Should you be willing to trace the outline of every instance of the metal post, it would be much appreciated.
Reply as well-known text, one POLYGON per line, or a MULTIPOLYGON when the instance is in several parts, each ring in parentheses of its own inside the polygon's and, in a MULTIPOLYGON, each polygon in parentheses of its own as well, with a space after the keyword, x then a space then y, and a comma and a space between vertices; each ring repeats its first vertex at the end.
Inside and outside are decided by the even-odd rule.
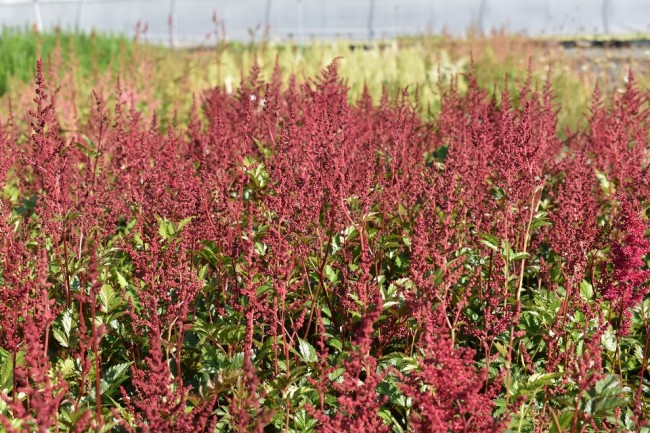
POLYGON ((38 1, 39 0, 33 0, 33 6, 36 29, 36 30, 40 32, 43 30, 42 20, 41 16, 40 5, 38 1))
POLYGON ((264 31, 266 32, 270 32, 271 18, 272 4, 272 0, 267 0, 266 4, 265 17, 265 27, 264 31))
POLYGON ((551 11, 549 3, 549 0, 545 0, 545 22, 544 33, 548 32, 549 33, 553 33, 553 30, 550 28, 551 24, 551 11))
POLYGON ((609 0, 603 0, 602 9, 602 16, 604 31, 607 34, 611 33, 610 32, 610 24, 609 20, 610 10, 610 4, 609 0))
POLYGON ((172 47, 175 47, 177 43, 176 22, 177 22, 176 9, 176 0, 171 0, 170 5, 169 21, 170 31, 170 42, 172 47))
POLYGON ((374 20, 375 4, 375 0, 370 0, 369 6, 368 21, 368 36, 370 41, 372 41, 374 37, 374 20))
POLYGON ((481 0, 479 11, 478 22, 479 29, 482 34, 485 34, 484 25, 484 18, 487 5, 487 0, 481 0))
POLYGON ((78 0, 77 16, 76 21, 76 32, 83 31, 84 27, 85 9, 85 0, 78 0))
POLYGON ((304 43, 304 27, 303 23, 304 15, 303 1, 301 0, 297 0, 298 2, 298 25, 299 39, 300 43, 304 43))

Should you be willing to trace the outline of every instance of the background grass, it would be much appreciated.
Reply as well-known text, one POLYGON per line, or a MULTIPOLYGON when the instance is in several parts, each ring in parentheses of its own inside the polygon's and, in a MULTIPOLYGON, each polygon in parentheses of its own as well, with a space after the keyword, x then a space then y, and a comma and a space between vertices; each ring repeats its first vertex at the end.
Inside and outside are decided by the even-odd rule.
POLYGON ((0 111, 7 106, 5 99, 11 98, 14 105, 32 104, 25 87, 31 88, 35 60, 40 57, 44 59, 51 79, 55 80, 65 98, 73 98, 76 106, 83 106, 93 89, 109 96, 115 92, 118 78, 128 94, 148 102, 137 107, 150 114, 155 110, 163 120, 188 111, 195 97, 208 87, 223 86, 232 90, 256 62, 260 66, 262 78, 270 78, 276 63, 286 77, 293 73, 299 82, 316 75, 334 59, 339 59, 340 74, 348 81, 350 99, 358 99, 366 86, 376 101, 384 91, 396 97, 405 87, 413 98, 417 94, 423 115, 439 110, 440 84, 447 86, 455 80, 462 91, 467 86, 463 75, 473 67, 478 84, 498 96, 503 86, 509 86, 516 100, 517 84, 530 77, 540 87, 549 77, 561 111, 559 117, 560 132, 582 124, 595 84, 599 83, 606 96, 623 88, 628 69, 635 71, 640 88, 650 86, 650 56, 644 55, 639 48, 591 50, 580 49, 564 50, 555 40, 537 40, 501 33, 484 36, 471 34, 462 39, 440 36, 410 38, 353 45, 345 41, 312 43, 304 45, 291 44, 220 42, 214 46, 197 49, 174 49, 140 44, 125 36, 58 32, 53 34, 5 29, 0 36, 0 111))
POLYGON ((0 33, 0 57, 1 61, 0 76, 0 96, 7 94, 9 90, 11 79, 17 79, 27 83, 33 80, 35 61, 39 57, 47 59, 52 56, 57 45, 61 48, 61 55, 64 61, 76 62, 84 76, 89 76, 92 71, 104 71, 111 66, 116 73, 119 69, 119 61, 126 56, 130 57, 133 53, 132 40, 123 36, 113 35, 73 33, 62 32, 41 34, 32 31, 11 29, 4 27, 0 33))

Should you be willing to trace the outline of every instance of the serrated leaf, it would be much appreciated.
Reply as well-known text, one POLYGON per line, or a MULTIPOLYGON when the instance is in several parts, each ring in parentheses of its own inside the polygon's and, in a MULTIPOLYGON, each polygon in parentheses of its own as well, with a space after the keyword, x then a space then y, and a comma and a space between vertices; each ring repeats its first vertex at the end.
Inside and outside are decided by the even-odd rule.
POLYGON ((547 212, 543 211, 538 211, 531 222, 530 227, 530 231, 534 231, 544 226, 550 225, 551 224, 548 220, 548 216, 547 212))
POLYGON ((52 332, 55 338, 59 343, 62 346, 67 348, 69 347, 69 343, 68 338, 61 330, 57 329, 52 329, 52 332))
POLYGON ((232 371, 237 370, 242 368, 244 364, 244 352, 239 352, 232 357, 228 366, 228 369, 232 371))
POLYGON ((342 343, 339 339, 333 338, 329 338, 327 341, 328 344, 332 347, 341 352, 343 348, 342 343))
POLYGON ((180 232, 194 217, 192 216, 185 218, 179 222, 176 229, 176 233, 180 232))
POLYGON ((519 252, 512 254, 509 259, 510 261, 514 261, 521 260, 528 258, 530 255, 529 253, 525 252, 519 252))
POLYGON ((362 216, 362 220, 365 222, 373 222, 378 220, 378 217, 379 213, 377 212, 370 212, 362 216))
MULTIPOLYGON (((99 294, 100 303, 103 305, 105 312, 110 312, 113 302, 115 296, 113 290, 109 285, 105 284, 100 291, 99 294)), ((119 276, 118 279, 119 281, 119 276)))
POLYGON ((597 394, 609 393, 616 392, 620 390, 620 382, 618 376, 614 375, 608 375, 608 376, 598 381, 595 386, 595 390, 597 394))
POLYGON ((299 343, 298 344, 300 353, 304 361, 309 362, 307 363, 312 363, 317 362, 318 358, 316 350, 310 343, 303 339, 299 339, 299 343))
POLYGON ((593 288, 591 284, 587 281, 583 279, 580 283, 580 293, 583 298, 584 299, 588 301, 593 297, 593 288))
POLYGON ((254 247, 256 253, 260 256, 264 256, 266 253, 267 248, 266 244, 265 244, 261 242, 255 242, 254 247))
POLYGON ((643 349, 640 345, 636 345, 638 346, 635 346, 634 353, 635 358, 641 363, 644 361, 644 356, 643 349))
POLYGON ((71 375, 74 371, 75 366, 74 362, 72 358, 68 358, 64 360, 60 360, 57 365, 57 371, 65 378, 71 375))
POLYGON ((335 382, 340 378, 341 378, 343 374, 345 371, 345 369, 341 367, 342 368, 337 368, 337 369, 333 371, 328 374, 328 377, 330 381, 335 382))
POLYGON ((130 366, 131 366, 131 362, 114 365, 110 367, 103 373, 102 378, 102 385, 100 389, 102 395, 109 391, 117 389, 119 385, 125 381, 128 377, 127 373, 130 366), (106 387, 103 386, 103 383, 106 383, 106 387))
POLYGON ((494 345, 498 352, 505 358, 507 358, 507 350, 502 344, 498 342, 494 342, 494 345))
POLYGON ((603 345, 607 350, 611 352, 615 352, 617 348, 617 341, 616 336, 614 332, 610 326, 601 338, 601 341, 603 345))
POLYGON ((483 234, 479 234, 479 242, 480 242, 487 246, 495 251, 498 251, 499 247, 498 249, 499 242, 497 237, 493 235, 486 233, 481 233, 483 234))
POLYGON ((63 328, 66 338, 66 340, 69 339, 72 328, 72 313, 71 309, 67 309, 64 314, 62 318, 62 324, 63 328))
POLYGON ((528 378, 527 382, 530 387, 542 387, 547 384, 552 383, 555 378, 561 377, 561 373, 537 373, 533 374, 528 378))
MULTIPOLYGON (((123 382, 129 378, 127 373, 128 369, 132 363, 123 363, 114 365, 108 368, 104 371, 100 380, 100 395, 110 397, 111 394, 118 389, 123 382)), ((94 386, 90 388, 89 396, 92 401, 95 401, 95 388, 94 386)))
POLYGON ((331 283, 336 283, 338 280, 338 275, 336 271, 329 265, 324 266, 324 273, 325 275, 331 283))
POLYGON ((501 253, 502 257, 508 261, 512 260, 513 252, 512 248, 510 244, 507 240, 505 240, 505 239, 501 241, 501 253))

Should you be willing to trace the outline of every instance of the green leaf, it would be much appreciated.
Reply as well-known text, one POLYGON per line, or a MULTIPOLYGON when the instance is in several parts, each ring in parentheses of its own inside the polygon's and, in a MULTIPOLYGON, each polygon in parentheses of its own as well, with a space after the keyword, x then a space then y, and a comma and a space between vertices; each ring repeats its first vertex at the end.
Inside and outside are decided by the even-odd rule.
MULTIPOLYGON (((121 384, 128 379, 128 370, 132 362, 113 365, 104 371, 100 380, 100 394, 103 396, 111 396, 114 392, 118 390, 121 384)), ((95 401, 95 389, 94 385, 90 390, 89 395, 92 401, 95 401)))
POLYGON ((506 347, 505 347, 500 343, 495 341, 494 344, 495 347, 500 354, 505 358, 507 358, 507 354, 508 355, 506 347))
POLYGON ((538 387, 542 387, 545 385, 552 383, 554 379, 561 377, 561 373, 557 372, 555 373, 537 373, 533 374, 529 377, 527 381, 530 386, 538 387))
POLYGON ((261 242, 255 242, 254 247, 256 253, 260 256, 264 256, 266 253, 267 249, 267 245, 261 242))
POLYGON ((305 340, 299 338, 299 351, 304 361, 309 362, 307 363, 312 363, 317 362, 318 358, 316 350, 310 343, 305 340))
POLYGON ((65 311, 65 312, 62 318, 62 323, 63 329, 67 338, 65 339, 69 339, 72 328, 72 312, 70 308, 65 311))
POLYGON ((551 424, 550 433, 564 433, 568 428, 573 419, 574 414, 574 410, 570 409, 563 411, 558 417, 551 408, 552 419, 553 417, 553 423, 551 424))
POLYGON ((530 255, 529 253, 525 252, 519 252, 512 254, 509 259, 510 261, 514 261, 521 260, 528 258, 530 255))
POLYGON ((389 409, 383 407, 378 410, 377 414, 383 420, 384 424, 391 427, 393 432, 401 433, 404 431, 399 422, 393 415, 389 409))
POLYGON ((324 266, 324 273, 325 275, 331 283, 336 283, 338 280, 338 275, 336 271, 329 265, 324 266))
POLYGON ((342 377, 345 371, 345 369, 341 367, 329 373, 328 377, 330 381, 335 382, 340 378, 342 377))
MULTIPOLYGON (((104 284, 102 288, 99 293, 99 298, 105 312, 108 313, 112 310, 114 299, 115 301, 115 296, 114 292, 108 284, 104 284)), ((122 275, 119 272, 118 275, 122 275)))
POLYGON ((124 382, 128 377, 128 370, 131 365, 131 362, 114 365, 110 367, 103 373, 102 378, 102 385, 100 389, 102 395, 112 393, 112 391, 117 390, 120 384, 124 382), (103 386, 105 382, 106 386, 103 386))
MULTIPOLYGON (((317 420, 312 418, 304 409, 297 411, 293 417, 294 425, 295 423, 296 432, 311 432, 318 423, 317 420)), ((284 414, 281 419, 284 423, 284 414)))
POLYGON ((606 196, 610 196, 611 193, 615 191, 613 187, 611 182, 608 179, 605 173, 596 170, 595 175, 597 179, 602 191, 604 192, 606 196))
POLYGON ((67 348, 69 347, 69 343, 67 335, 65 333, 58 329, 52 329, 52 332, 55 338, 60 344, 62 346, 67 348))
POLYGON ((343 350, 342 342, 338 339, 334 338, 329 338, 327 341, 328 344, 335 349, 340 352, 343 350))
POLYGON ((619 393, 622 389, 620 386, 620 381, 618 376, 613 374, 607 376, 596 383, 595 388, 596 393, 601 394, 608 393, 606 394, 619 393))
POLYGON ((253 138, 253 140, 264 157, 264 159, 269 159, 272 155, 272 151, 267 147, 259 140, 257 138, 253 138))
POLYGON ((636 345, 634 349, 634 355, 637 360, 641 363, 643 363, 644 359, 644 354, 643 349, 641 345, 636 345))
POLYGON ((583 279, 580 283, 580 293, 584 300, 589 301, 593 296, 593 287, 588 281, 584 280, 583 279))
POLYGON ((229 370, 237 370, 243 368, 244 362, 244 352, 239 352, 233 356, 230 360, 228 367, 229 370))
POLYGON ((501 243, 501 254, 503 258, 507 261, 513 260, 512 259, 512 257, 514 253, 510 244, 507 240, 503 239, 501 243))
POLYGON ((75 368, 75 364, 72 358, 68 358, 64 360, 60 360, 57 364, 57 372, 61 373, 61 375, 65 378, 70 377, 74 372, 75 368))
POLYGON ((484 234, 479 234, 479 241, 490 248, 495 251, 499 250, 498 246, 499 244, 498 238, 493 235, 486 233, 482 233, 484 234))
POLYGON ((173 232, 169 230, 169 224, 167 220, 158 216, 155 216, 159 224, 158 234, 165 240, 169 239, 173 234, 173 232))
POLYGON ((536 213, 536 214, 533 218, 530 225, 530 231, 534 231, 544 226, 550 225, 550 222, 548 220, 548 215, 546 211, 540 211, 536 213))
MULTIPOLYGON (((13 356, 10 352, 0 349, 0 351, 2 354, 2 366, 0 369, 0 389, 6 392, 10 391, 13 387, 13 374, 14 370, 13 365, 13 356)), ((23 364, 25 352, 19 350, 16 354, 16 364, 19 365, 23 364)))
POLYGON ((601 339, 603 346, 610 352, 616 352, 617 346, 617 341, 615 333, 611 327, 611 325, 603 335, 601 339))
POLYGON ((180 232, 194 217, 192 216, 185 218, 179 222, 176 229, 176 233, 180 232))

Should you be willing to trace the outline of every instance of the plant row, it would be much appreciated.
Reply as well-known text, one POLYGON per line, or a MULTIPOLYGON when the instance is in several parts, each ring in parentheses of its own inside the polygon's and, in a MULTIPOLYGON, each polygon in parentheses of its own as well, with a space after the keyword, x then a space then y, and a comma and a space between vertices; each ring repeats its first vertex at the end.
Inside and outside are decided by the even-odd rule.
POLYGON ((550 84, 538 89, 528 81, 517 85, 516 98, 506 90, 493 97, 469 74, 467 92, 442 86, 441 113, 425 121, 417 102, 406 93, 374 102, 367 91, 353 104, 334 64, 306 83, 283 79, 279 70, 265 83, 255 66, 233 94, 218 86, 197 96, 185 128, 175 119, 143 118, 135 97, 118 87, 112 95, 94 94, 89 116, 70 130, 60 127, 59 98, 47 88, 40 61, 29 125, 11 112, 0 124, 0 392, 0 420, 7 431, 278 432, 648 432, 650 314, 647 221, 650 187, 648 168, 649 95, 629 77, 625 91, 604 102, 595 90, 587 126, 558 139, 556 105, 550 84))

